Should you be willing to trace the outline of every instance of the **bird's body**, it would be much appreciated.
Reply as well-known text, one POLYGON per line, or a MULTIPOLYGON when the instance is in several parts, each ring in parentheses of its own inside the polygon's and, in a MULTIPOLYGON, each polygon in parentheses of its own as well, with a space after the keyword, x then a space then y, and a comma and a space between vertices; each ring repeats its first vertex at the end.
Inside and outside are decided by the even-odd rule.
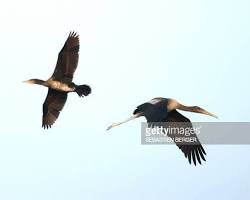
POLYGON ((48 80, 47 81, 48 87, 55 90, 63 92, 74 92, 76 88, 74 83, 72 82, 68 83, 61 81, 55 80, 52 78, 48 80))
POLYGON ((59 53, 57 62, 56 67, 53 74, 49 79, 45 81, 38 79, 31 79, 24 82, 41 85, 49 88, 47 96, 43 105, 43 117, 42 124, 43 128, 50 128, 59 116, 61 110, 62 110, 67 99, 67 94, 70 92, 75 92, 81 97, 86 96, 91 93, 91 88, 87 85, 77 85, 72 82, 74 73, 77 67, 79 55, 79 37, 75 32, 71 32, 68 37, 62 49, 59 53))
MULTIPOLYGON (((182 123, 174 123, 175 128, 192 128, 192 124, 190 120, 177 111, 177 109, 193 112, 200 113, 216 117, 216 116, 201 108, 197 106, 185 106, 173 99, 159 97, 153 99, 150 101, 137 106, 136 110, 133 112, 133 116, 119 123, 115 123, 108 127, 108 130, 113 127, 117 126, 131 120, 139 117, 144 116, 151 127, 156 125, 156 122, 184 122, 182 123)), ((188 159, 190 164, 192 160, 195 165, 197 160, 201 165, 201 159, 205 161, 205 157, 206 153, 199 141, 196 134, 191 135, 187 135, 184 137, 195 137, 195 144, 191 144, 177 143, 175 139, 178 135, 168 134, 168 136, 172 138, 176 143, 176 144, 181 150, 188 159)), ((161 126, 164 126, 164 123, 161 123, 161 126)), ((165 124, 166 128, 169 125, 165 124)))
POLYGON ((155 98, 150 101, 137 106, 136 110, 133 113, 134 115, 139 113, 143 113, 141 115, 145 117, 146 118, 148 122, 159 122, 163 120, 161 119, 166 119, 168 114, 167 106, 166 105, 168 104, 169 100, 165 98, 155 98))

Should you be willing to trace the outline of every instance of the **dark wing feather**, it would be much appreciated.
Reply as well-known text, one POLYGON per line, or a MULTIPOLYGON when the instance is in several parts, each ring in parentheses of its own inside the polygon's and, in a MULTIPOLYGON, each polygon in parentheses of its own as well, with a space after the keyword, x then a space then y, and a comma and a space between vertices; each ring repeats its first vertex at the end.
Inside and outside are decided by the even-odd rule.
POLYGON ((72 81, 74 73, 77 67, 79 55, 78 53, 79 51, 79 36, 74 32, 70 32, 70 33, 63 47, 59 53, 57 62, 55 70, 52 76, 54 78, 58 80, 64 79, 64 80, 68 81, 72 81))
POLYGON ((156 124, 153 122, 161 122, 166 118, 168 114, 166 104, 167 99, 163 99, 163 100, 155 104, 147 103, 149 102, 137 106, 137 109, 132 113, 134 114, 142 112, 145 117, 150 125, 156 124))
POLYGON ((51 127, 59 116, 61 110, 62 110, 67 99, 67 93, 63 92, 60 92, 49 88, 47 96, 43 105, 43 113, 42 126, 45 130, 45 128, 51 128, 51 127))
MULTIPOLYGON (((201 159, 205 161, 205 159, 204 155, 206 155, 206 153, 204 149, 200 143, 196 134, 192 134, 191 136, 184 136, 187 137, 196 137, 196 138, 198 142, 197 142, 193 145, 188 144, 186 145, 182 143, 183 144, 176 144, 181 150, 184 154, 186 158, 188 158, 190 165, 192 160, 195 165, 196 165, 196 159, 201 165, 201 159)), ((165 121, 170 122, 186 122, 185 125, 188 128, 192 128, 192 124, 190 120, 175 110, 174 110, 170 112, 169 111, 168 116, 165 121)), ((181 123, 175 123, 174 125, 175 127, 179 125, 183 126, 185 124, 181 123)), ((170 137, 173 139, 174 139, 174 135, 167 135, 170 137)))

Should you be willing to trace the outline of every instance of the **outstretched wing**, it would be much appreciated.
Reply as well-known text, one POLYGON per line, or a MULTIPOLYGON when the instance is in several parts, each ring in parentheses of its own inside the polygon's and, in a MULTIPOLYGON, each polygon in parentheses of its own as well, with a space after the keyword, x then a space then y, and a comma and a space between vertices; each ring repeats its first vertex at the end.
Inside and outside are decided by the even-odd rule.
POLYGON ((43 113, 42 126, 45 130, 45 128, 51 128, 51 127, 59 116, 61 110, 62 110, 67 99, 67 93, 63 92, 60 92, 49 88, 47 96, 43 105, 43 113))
POLYGON ((79 55, 78 53, 79 51, 79 35, 76 34, 78 33, 72 32, 71 31, 63 47, 59 53, 57 62, 55 70, 52 76, 53 78, 61 80, 62 79, 70 81, 72 81, 74 73, 77 67, 79 55))
MULTIPOLYGON (((196 141, 194 145, 190 144, 184 145, 186 144, 180 143, 176 143, 176 144, 181 150, 184 154, 186 158, 188 158, 190 165, 192 160, 195 165, 196 165, 196 159, 201 165, 201 159, 205 161, 206 161, 204 155, 205 157, 206 153, 204 149, 198 139, 197 135, 194 133, 191 135, 183 135, 186 137, 195 137, 196 141)), ((190 120, 175 110, 174 110, 170 112, 169 111, 166 121, 169 122, 185 122, 185 126, 184 128, 192 128, 192 124, 190 120)), ((175 127, 179 125, 183 128, 183 127, 184 123, 175 123, 174 125, 175 127)), ((167 136, 171 137, 175 142, 175 135, 173 134, 167 136)))
POLYGON ((150 126, 154 124, 153 122, 162 122, 167 117, 168 113, 166 105, 167 99, 161 98, 155 98, 150 101, 145 103, 138 106, 137 105, 137 109, 132 113, 134 114, 142 112, 150 126))

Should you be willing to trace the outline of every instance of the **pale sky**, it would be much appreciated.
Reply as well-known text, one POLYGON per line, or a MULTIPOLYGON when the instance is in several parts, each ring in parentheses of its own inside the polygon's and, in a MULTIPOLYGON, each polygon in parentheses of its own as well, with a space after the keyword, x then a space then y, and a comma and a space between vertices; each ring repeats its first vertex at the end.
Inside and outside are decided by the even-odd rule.
POLYGON ((1 91, 0 176, 0 199, 9 200, 79 200, 86 199, 93 200, 140 199, 147 200, 184 199, 188 200, 201 199, 205 200, 216 199, 249 199, 250 146, 230 145, 206 145, 207 161, 201 166, 190 165, 180 150, 175 145, 141 145, 140 131, 142 118, 107 132, 106 127, 112 123, 130 116, 136 106, 158 96, 174 98, 187 105, 198 105, 218 115, 219 120, 192 113, 185 113, 192 121, 201 122, 209 121, 227 122, 250 121, 249 107, 250 97, 249 92, 250 36, 250 2, 246 0, 209 0, 158 0, 150 1, 134 0, 120 1, 110 0, 52 1, 11 0, 1 1, 0 12, 1 37, 0 41, 1 67, 1 91), (41 129, 42 105, 47 94, 47 88, 25 84, 21 82, 31 78, 48 79, 54 70, 58 54, 71 30, 80 34, 80 57, 78 68, 75 74, 74 82, 78 84, 89 84, 92 88, 92 94, 82 100, 75 94, 70 94, 62 113, 51 130, 41 129))

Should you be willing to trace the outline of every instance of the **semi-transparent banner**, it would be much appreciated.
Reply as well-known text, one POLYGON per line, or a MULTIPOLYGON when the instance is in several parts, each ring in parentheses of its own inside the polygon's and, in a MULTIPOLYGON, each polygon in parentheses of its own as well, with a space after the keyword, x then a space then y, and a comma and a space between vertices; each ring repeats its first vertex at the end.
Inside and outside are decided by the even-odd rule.
POLYGON ((188 145, 209 144, 250 144, 250 122, 194 122, 190 123, 174 122, 159 122, 149 123, 143 122, 141 125, 141 144, 171 144, 188 145))

